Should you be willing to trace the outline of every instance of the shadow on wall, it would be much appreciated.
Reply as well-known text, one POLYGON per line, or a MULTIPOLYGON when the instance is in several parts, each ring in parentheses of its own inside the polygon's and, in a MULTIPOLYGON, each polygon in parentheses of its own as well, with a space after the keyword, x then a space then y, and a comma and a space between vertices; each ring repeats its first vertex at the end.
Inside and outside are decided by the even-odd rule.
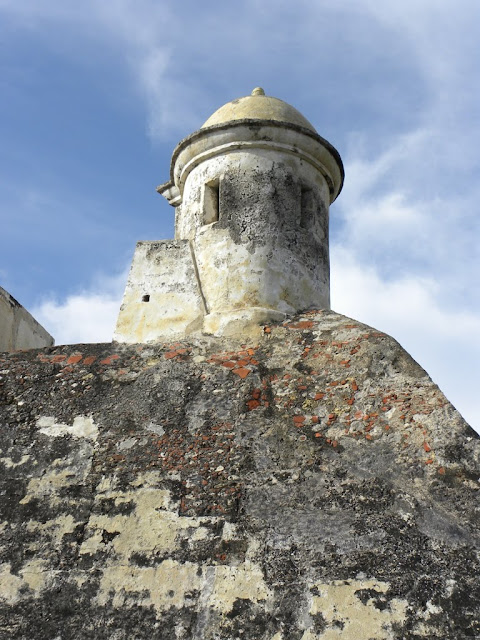
POLYGON ((31 314, 6 291, 0 286, 0 352, 24 349, 39 348, 48 347, 54 345, 54 339, 35 319, 31 314))

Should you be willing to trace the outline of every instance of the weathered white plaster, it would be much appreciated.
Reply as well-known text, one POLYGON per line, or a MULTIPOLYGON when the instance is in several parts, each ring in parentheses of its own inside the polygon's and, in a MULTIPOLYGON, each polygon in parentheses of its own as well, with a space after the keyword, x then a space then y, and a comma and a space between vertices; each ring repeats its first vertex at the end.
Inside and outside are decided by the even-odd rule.
POLYGON ((326 626, 325 630, 318 635, 309 631, 304 634, 302 640, 387 640, 395 638, 392 626, 396 624, 401 624, 405 621, 408 602, 402 599, 388 597, 389 583, 373 580, 337 580, 330 583, 324 584, 319 583, 314 586, 318 595, 313 595, 310 610, 311 615, 321 614, 325 620, 326 626), (374 593, 380 602, 380 606, 376 601, 376 598, 372 596, 365 601, 361 599, 362 592, 374 593))
POLYGON ((77 416, 75 417, 72 425, 56 423, 54 417, 49 416, 47 417, 40 417, 37 421, 37 426, 40 427, 40 433, 52 437, 60 437, 66 435, 70 435, 76 438, 86 438, 95 441, 98 436, 98 428, 94 423, 92 418, 88 416, 77 416))
POLYGON ((11 565, 7 563, 0 565, 0 601, 11 605, 17 603, 22 600, 31 598, 32 596, 37 597, 46 587, 53 577, 52 572, 47 570, 47 563, 40 558, 34 558, 26 563, 22 568, 17 575, 11 573, 11 565))
POLYGON ((114 336, 115 341, 130 343, 152 342, 161 339, 168 339, 186 335, 200 329, 205 311, 203 300, 198 285, 189 240, 179 241, 141 242, 137 244, 114 336))

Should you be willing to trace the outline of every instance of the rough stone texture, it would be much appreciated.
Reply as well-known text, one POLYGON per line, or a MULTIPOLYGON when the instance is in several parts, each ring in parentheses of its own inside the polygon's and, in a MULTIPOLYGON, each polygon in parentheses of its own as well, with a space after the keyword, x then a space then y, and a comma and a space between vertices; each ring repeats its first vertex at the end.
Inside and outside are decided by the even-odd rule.
POLYGON ((54 340, 50 334, 35 320, 31 314, 6 291, 0 286, 0 352, 21 349, 26 349, 46 347, 54 344, 54 340))
POLYGON ((76 345, 0 356, 1 500, 0 637, 14 640, 133 639, 371 640, 428 638, 459 639, 480 637, 479 531, 478 527, 479 439, 423 371, 391 337, 327 310, 307 313, 265 329, 260 340, 242 345, 234 340, 204 337, 166 345, 76 345))

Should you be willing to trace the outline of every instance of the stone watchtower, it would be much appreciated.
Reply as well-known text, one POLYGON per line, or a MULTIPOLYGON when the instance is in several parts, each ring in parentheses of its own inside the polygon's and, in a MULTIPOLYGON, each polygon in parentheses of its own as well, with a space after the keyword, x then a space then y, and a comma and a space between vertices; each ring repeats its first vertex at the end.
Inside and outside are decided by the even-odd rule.
POLYGON ((126 343, 153 342, 187 335, 199 331, 216 335, 229 335, 254 331, 261 323, 284 319, 286 315, 310 308, 330 309, 328 227, 329 206, 342 189, 343 167, 339 154, 296 109, 279 99, 266 96, 262 88, 255 88, 251 95, 228 103, 216 111, 201 128, 180 142, 173 153, 169 180, 157 189, 175 208, 175 239, 156 242, 138 242, 115 332, 115 340, 126 343))

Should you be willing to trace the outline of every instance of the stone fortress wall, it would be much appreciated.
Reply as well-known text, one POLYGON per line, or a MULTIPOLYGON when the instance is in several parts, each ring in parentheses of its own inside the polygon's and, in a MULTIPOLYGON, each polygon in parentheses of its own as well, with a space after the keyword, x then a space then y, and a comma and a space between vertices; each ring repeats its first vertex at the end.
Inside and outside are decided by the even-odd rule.
POLYGON ((0 356, 0 481, 2 521, 0 532, 0 637, 15 640, 125 640, 129 639, 184 640, 399 640, 476 638, 480 633, 479 439, 426 374, 391 337, 331 311, 311 312, 265 326, 261 339, 241 343, 230 338, 205 337, 152 345, 72 345, 0 356))

